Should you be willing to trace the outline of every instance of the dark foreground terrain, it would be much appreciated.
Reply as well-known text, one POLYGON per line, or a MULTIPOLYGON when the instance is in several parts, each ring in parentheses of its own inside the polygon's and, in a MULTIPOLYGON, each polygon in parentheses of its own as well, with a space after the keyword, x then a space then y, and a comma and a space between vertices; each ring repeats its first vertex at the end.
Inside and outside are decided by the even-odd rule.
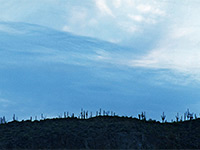
POLYGON ((154 121, 147 121, 123 117, 109 117, 104 116, 102 117, 96 117, 88 119, 64 118, 66 119, 48 119, 40 121, 25 121, 19 122, 15 121, 0 125, 0 149, 200 149, 200 119, 182 122, 174 123, 161 123, 154 121))

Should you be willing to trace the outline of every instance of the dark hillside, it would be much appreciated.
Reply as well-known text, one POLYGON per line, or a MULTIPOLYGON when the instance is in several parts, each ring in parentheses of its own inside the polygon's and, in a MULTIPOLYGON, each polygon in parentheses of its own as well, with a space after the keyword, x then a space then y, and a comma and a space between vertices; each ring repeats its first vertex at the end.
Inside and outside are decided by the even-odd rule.
POLYGON ((59 119, 48 119, 40 121, 23 121, 21 122, 15 121, 0 125, 0 149, 69 149, 173 149, 200 149, 200 120, 198 119, 189 121, 174 123, 161 123, 154 121, 145 121, 132 118, 122 117, 100 116, 92 118, 88 119, 65 118, 59 119))

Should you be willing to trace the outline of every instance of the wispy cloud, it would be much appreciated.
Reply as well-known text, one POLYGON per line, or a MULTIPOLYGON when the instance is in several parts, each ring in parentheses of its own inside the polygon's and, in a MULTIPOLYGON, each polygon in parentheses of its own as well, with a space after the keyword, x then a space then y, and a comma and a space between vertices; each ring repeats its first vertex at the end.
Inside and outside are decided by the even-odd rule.
MULTIPOLYGON (((108 6, 109 5, 107 5, 105 0, 96 0, 96 6, 98 7, 102 14, 106 14, 112 17, 115 17, 112 11, 108 6)), ((116 2, 115 5, 116 7, 116 2)), ((118 3, 117 5, 119 5, 118 3)))
POLYGON ((134 15, 128 14, 128 17, 134 20, 134 21, 141 22, 144 20, 143 16, 139 15, 134 15))
POLYGON ((120 8, 120 7, 122 3, 122 1, 120 0, 114 0, 112 1, 115 8, 120 8))
POLYGON ((152 27, 161 22, 166 10, 165 4, 157 2, 156 4, 154 0, 150 0, 147 4, 146 1, 128 0, 101 0, 89 1, 82 3, 82 0, 72 1, 64 1, 60 0, 56 1, 51 1, 45 0, 41 2, 39 0, 31 1, 28 3, 23 0, 18 1, 14 0, 11 2, 1 2, 0 9, 2 13, 0 15, 0 20, 5 21, 9 21, 24 22, 42 25, 64 31, 71 32, 76 33, 74 34, 89 36, 109 41, 119 42, 126 45, 127 41, 132 41, 138 36, 143 36, 143 31, 151 30, 152 27))
POLYGON ((16 30, 13 28, 3 24, 0 24, 0 32, 4 32, 13 34, 17 34, 24 33, 23 31, 16 30))
POLYGON ((143 4, 139 4, 136 8, 137 8, 137 10, 143 13, 151 13, 157 15, 161 15, 161 16, 165 15, 165 11, 162 10, 156 7, 149 4, 147 5, 143 4))
POLYGON ((2 98, 0 98, 0 104, 3 109, 4 109, 13 103, 10 101, 10 100, 2 98))
MULTIPOLYGON (((175 70, 196 76, 200 74, 198 70, 200 69, 199 59, 200 55, 199 51, 200 27, 200 22, 198 19, 199 9, 200 3, 196 1, 188 3, 188 0, 183 0, 183 2, 173 2, 170 0, 160 1, 148 0, 150 1, 126 0, 104 0, 88 1, 83 4, 80 0, 74 2, 57 0, 59 1, 50 1, 44 0, 40 4, 38 0, 27 3, 23 0, 20 1, 24 3, 19 3, 15 0, 11 2, 2 2, 0 8, 1 12, 0 16, 0 20, 7 21, 18 21, 38 24, 81 35, 91 36, 97 38, 125 45, 131 47, 135 47, 131 51, 134 55, 135 49, 140 50, 140 55, 137 59, 129 57, 125 60, 119 57, 113 61, 114 54, 104 55, 98 53, 96 58, 102 61, 118 62, 116 60, 131 67, 140 67, 175 70)), ((0 26, 0 31, 18 32, 7 28, 0 26)))
POLYGON ((9 103, 10 101, 6 99, 0 98, 0 103, 9 103))
POLYGON ((158 42, 156 46, 150 51, 139 58, 134 60, 130 61, 131 66, 135 66, 147 68, 164 69, 175 71, 177 73, 188 76, 192 79, 200 81, 200 60, 199 62, 200 54, 199 48, 200 42, 200 21, 196 19, 197 17, 197 9, 190 9, 195 7, 200 6, 200 3, 191 3, 186 7, 184 4, 184 10, 181 10, 178 14, 174 14, 174 17, 168 27, 165 28, 165 31, 162 37, 158 42), (188 12, 186 15, 185 12, 186 9, 188 12))

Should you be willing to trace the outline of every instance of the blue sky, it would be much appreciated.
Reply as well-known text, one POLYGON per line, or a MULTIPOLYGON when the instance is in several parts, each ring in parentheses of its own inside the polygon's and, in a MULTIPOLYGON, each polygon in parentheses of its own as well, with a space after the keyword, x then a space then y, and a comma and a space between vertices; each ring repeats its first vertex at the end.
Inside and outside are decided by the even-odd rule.
MULTIPOLYGON (((90 101, 96 101, 88 109, 96 109, 97 106, 117 110, 122 114, 136 114, 141 111, 145 110, 155 118, 159 118, 162 111, 168 111, 171 117, 176 111, 183 112, 189 107, 197 112, 199 107, 199 100, 200 63, 199 59, 200 55, 199 47, 200 43, 200 22, 198 18, 200 2, 196 0, 184 0, 180 1, 166 0, 159 1, 155 0, 144 1, 138 0, 84 0, 45 0, 41 1, 37 0, 32 1, 20 0, 5 1, 0 0, 0 23, 1 60, 1 76, 0 101, 5 107, 1 114, 9 114, 7 110, 12 109, 16 103, 24 104, 24 112, 21 108, 21 115, 31 107, 31 104, 35 105, 42 101, 46 104, 48 104, 44 99, 51 99, 48 106, 53 109, 57 99, 61 99, 60 106, 54 109, 54 113, 59 113, 60 110, 64 111, 65 108, 61 106, 67 98, 73 100, 77 107, 73 106, 66 108, 69 110, 75 111, 81 107, 81 99, 84 95, 90 101), (37 83, 41 83, 41 90, 36 90, 32 93, 29 92, 28 83, 35 89, 37 83), (52 92, 48 98, 46 86, 56 86, 49 90, 52 92), (64 79, 70 86, 63 88, 64 84, 59 80, 64 79), (65 79, 65 74, 70 74, 74 76, 73 78, 65 79), (26 74, 25 79, 17 78, 20 75, 26 74), (180 106, 179 110, 171 105, 176 105, 180 106), (53 77, 45 77, 49 72, 53 77), (63 91, 71 91, 71 96, 63 91), (14 85, 22 84, 21 89, 14 85), (134 111, 129 107, 134 104, 137 105, 133 107, 134 111), (100 103, 100 97, 106 100, 100 103), (116 102, 117 105, 111 106, 112 102, 116 102), (41 37, 41 40, 37 41, 37 36, 41 37), (61 71, 64 64, 66 70, 61 71), (83 74, 86 76, 81 78, 79 74, 83 74), (29 104, 23 102, 29 99, 29 104), (27 68, 30 65, 33 69, 27 68), (33 62, 29 62, 30 58, 33 62), (137 98, 140 102, 136 102, 137 98), (107 43, 102 41, 112 42, 107 43)), ((40 111, 52 115, 49 110, 42 105, 41 109, 37 110, 36 114, 40 111)), ((20 111, 19 107, 16 111, 20 111)))

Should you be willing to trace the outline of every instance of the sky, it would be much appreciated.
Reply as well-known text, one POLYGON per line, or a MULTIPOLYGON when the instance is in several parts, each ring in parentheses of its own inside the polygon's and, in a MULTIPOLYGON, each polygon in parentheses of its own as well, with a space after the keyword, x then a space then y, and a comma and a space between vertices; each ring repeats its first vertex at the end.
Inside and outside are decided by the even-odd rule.
MULTIPOLYGON (((113 90, 112 82, 117 81, 121 87, 120 92, 131 96, 120 97, 130 101, 131 97, 140 98, 134 95, 140 95, 145 88, 149 89, 152 85, 155 89, 149 92, 148 101, 153 102, 153 99, 163 98, 166 103, 170 97, 179 104, 179 99, 183 99, 180 111, 185 111, 190 103, 195 112, 200 105, 198 99, 200 98, 198 94, 200 77, 200 61, 199 63, 200 52, 199 48, 200 44, 200 21, 198 18, 200 2, 197 0, 184 0, 180 1, 166 0, 159 1, 155 0, 85 0, 84 2, 81 0, 32 0, 28 1, 24 0, 18 0, 6 1, 0 0, 0 32, 15 33, 18 37, 20 32, 25 32, 24 37, 31 32, 31 38, 26 41, 32 42, 32 46, 38 46, 42 44, 49 48, 49 44, 34 42, 35 38, 32 34, 37 30, 41 32, 42 37, 48 32, 65 38, 64 33, 73 35, 79 39, 80 37, 85 38, 89 37, 96 40, 101 43, 103 41, 111 43, 110 48, 103 42, 103 48, 97 44, 96 46, 90 49, 99 49, 91 54, 79 52, 74 53, 75 49, 70 54, 70 64, 84 66, 91 66, 92 63, 94 69, 87 72, 86 74, 94 74, 94 85, 99 85, 98 79, 107 80, 109 84, 101 85, 101 88, 110 88, 113 90), (139 76, 141 82, 136 84, 144 89, 133 88, 128 83, 127 79, 132 83, 136 82, 139 76), (106 77, 97 75, 101 70, 106 77), (22 28, 25 23, 34 25, 22 28), (118 51, 116 47, 112 45, 118 45, 118 51), (160 88, 162 94, 158 94, 160 88), (103 63, 104 69, 100 67, 103 63), (185 91, 187 96, 183 97, 185 91), (133 75, 133 71, 138 72, 133 75), (146 83, 146 87, 141 86, 146 83), (123 71, 124 67, 128 69, 123 71), (111 70, 106 70, 107 67, 111 70)), ((53 56, 48 58, 49 60, 62 62, 64 65, 66 55, 57 50, 65 49, 58 45, 59 40, 53 37, 49 40, 58 40, 58 42, 51 45, 53 56)), ((7 35, 2 34, 0 39, 6 40, 2 37, 8 37, 7 42, 20 43, 7 35)), ((153 112, 157 107, 153 106, 149 107, 145 107, 154 117, 159 118, 153 112)), ((0 102, 6 103, 6 94, 0 91, 0 102)), ((103 94, 98 95, 111 99, 118 97, 116 93, 112 96, 103 94)), ((1 61, 4 65, 5 62, 13 63, 15 62, 7 57, 1 61)), ((22 49, 31 50, 28 46, 19 44, 22 49)), ((23 69, 20 71, 29 74, 32 70, 23 69)), ((94 96, 94 93, 88 94, 88 99, 94 96)), ((125 109, 126 105, 124 105, 124 109, 120 110, 122 113, 126 113, 125 109)), ((17 87, 10 86, 10 87, 14 92, 17 87)), ((27 63, 27 59, 22 59, 21 61, 27 63)), ((75 73, 78 79, 79 70, 75 73)), ((54 72, 55 78, 60 75, 54 72)), ((20 66, 20 58, 16 63, 20 66)), ((79 91, 82 86, 76 86, 79 91)), ((77 98, 77 104, 81 97, 81 93, 79 98, 77 98)), ((50 67, 44 74, 51 70, 50 67)), ((173 102, 169 102, 168 108, 173 102)), ((71 45, 75 45, 73 40, 71 45)), ((2 51, 2 57, 5 55, 2 51)), ((11 58, 16 56, 12 54, 11 58)), ((65 94, 62 99, 66 98, 65 94)), ((155 105, 159 102, 156 100, 155 105)), ((138 111, 142 111, 141 107, 138 111)))
POLYGON ((7 2, 1 0, 0 12, 0 20, 4 21, 23 22, 41 25, 63 31, 71 32, 75 34, 93 37, 131 47, 140 51, 144 55, 138 59, 129 64, 135 66, 140 66, 158 68, 164 68, 176 70, 184 73, 191 74, 193 77, 198 79, 199 74, 198 69, 200 66, 198 59, 199 53, 198 49, 199 43, 199 29, 200 21, 198 21, 199 6, 199 2, 194 0, 184 0, 180 2, 175 2, 171 0, 156 1, 156 0, 145 1, 133 0, 109 0, 85 0, 84 3, 80 0, 72 1, 55 0, 33 1, 14 0, 7 2))

